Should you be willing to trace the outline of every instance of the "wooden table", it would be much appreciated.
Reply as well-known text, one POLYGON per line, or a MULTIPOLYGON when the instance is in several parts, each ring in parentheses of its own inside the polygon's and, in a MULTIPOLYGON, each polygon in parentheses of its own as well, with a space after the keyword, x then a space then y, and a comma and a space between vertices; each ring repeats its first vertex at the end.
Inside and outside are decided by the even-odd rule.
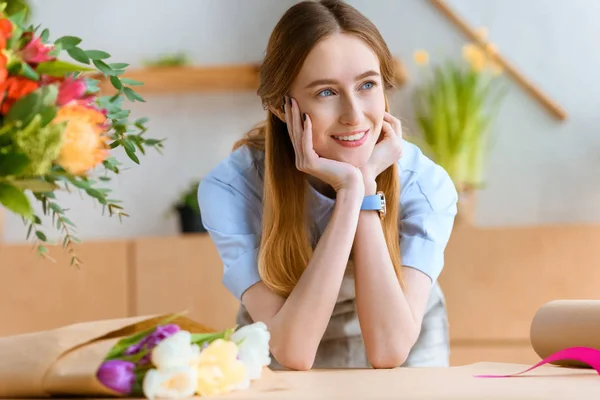
POLYGON ((552 366, 544 366, 518 377, 504 378, 479 378, 474 375, 515 373, 527 369, 528 365, 483 362, 470 365, 446 368, 403 368, 391 370, 315 370, 304 372, 281 371, 272 374, 246 391, 233 393, 212 399, 276 399, 280 400, 293 399, 436 399, 566 399, 583 398, 596 399, 600 398, 600 376, 592 369, 571 369, 552 366))

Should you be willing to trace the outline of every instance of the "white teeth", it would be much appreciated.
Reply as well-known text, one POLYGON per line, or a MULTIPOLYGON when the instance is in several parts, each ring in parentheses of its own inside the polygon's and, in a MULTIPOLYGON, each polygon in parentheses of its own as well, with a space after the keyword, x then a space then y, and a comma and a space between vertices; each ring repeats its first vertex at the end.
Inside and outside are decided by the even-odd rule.
POLYGON ((365 132, 364 132, 353 135, 347 136, 334 136, 334 138, 339 140, 346 141, 355 141, 359 140, 363 138, 365 134, 365 132))

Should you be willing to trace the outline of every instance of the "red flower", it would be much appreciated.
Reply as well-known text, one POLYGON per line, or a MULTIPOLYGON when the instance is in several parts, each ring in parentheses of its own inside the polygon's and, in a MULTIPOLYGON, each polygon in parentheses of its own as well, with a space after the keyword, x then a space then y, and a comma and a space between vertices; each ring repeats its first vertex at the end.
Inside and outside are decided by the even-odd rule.
POLYGON ((5 18, 1 18, 3 19, 0 19, 0 49, 5 49, 6 47, 6 40, 12 36, 13 26, 11 21, 5 18))
POLYGON ((39 83, 20 76, 9 76, 0 86, 0 94, 1 92, 4 99, 0 108, 0 111, 3 115, 7 114, 10 109, 15 102, 22 97, 34 91, 39 87, 39 83))

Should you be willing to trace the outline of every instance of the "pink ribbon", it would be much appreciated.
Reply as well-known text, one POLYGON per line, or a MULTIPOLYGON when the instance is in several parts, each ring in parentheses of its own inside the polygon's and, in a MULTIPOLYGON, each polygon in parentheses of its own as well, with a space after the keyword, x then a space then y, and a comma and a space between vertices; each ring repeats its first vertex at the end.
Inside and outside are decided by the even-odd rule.
POLYGON ((570 347, 555 353, 547 357, 538 363, 523 371, 506 375, 475 375, 475 377, 486 378, 501 378, 518 376, 548 363, 567 360, 582 362, 590 366, 600 375, 600 350, 594 348, 584 347, 570 347))

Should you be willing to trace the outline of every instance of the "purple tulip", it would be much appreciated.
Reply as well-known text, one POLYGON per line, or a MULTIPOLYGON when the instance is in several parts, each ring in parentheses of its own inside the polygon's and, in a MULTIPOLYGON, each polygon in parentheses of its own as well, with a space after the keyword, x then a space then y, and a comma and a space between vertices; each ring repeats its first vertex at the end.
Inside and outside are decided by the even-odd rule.
POLYGON ((135 364, 131 362, 120 360, 110 360, 104 362, 100 367, 97 373, 97 377, 102 384, 115 391, 124 394, 128 394, 132 391, 132 387, 136 379, 134 371, 135 364))
MULTIPOLYGON (((159 326, 151 333, 143 339, 138 343, 128 347, 123 354, 128 355, 132 355, 137 353, 146 348, 149 350, 153 348, 157 345, 163 340, 172 335, 176 333, 180 330, 179 326, 175 324, 166 324, 168 325, 159 326)), ((140 363, 147 363, 149 360, 149 353, 140 360, 140 363)))

